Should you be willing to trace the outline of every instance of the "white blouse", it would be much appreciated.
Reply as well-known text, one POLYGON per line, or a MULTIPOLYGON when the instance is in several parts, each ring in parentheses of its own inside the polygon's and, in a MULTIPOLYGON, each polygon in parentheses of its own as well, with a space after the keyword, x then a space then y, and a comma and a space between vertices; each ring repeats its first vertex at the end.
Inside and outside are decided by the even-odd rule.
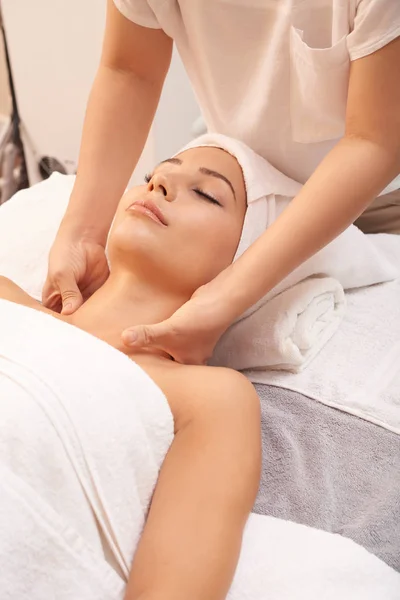
MULTIPOLYGON (((193 86, 209 130, 225 134, 242 140, 282 172, 301 183, 305 182, 344 132, 350 62, 377 51, 400 35, 400 0, 113 0, 125 17, 142 26, 163 29, 175 42, 193 86)), ((400 189, 400 176, 386 190, 400 189)))

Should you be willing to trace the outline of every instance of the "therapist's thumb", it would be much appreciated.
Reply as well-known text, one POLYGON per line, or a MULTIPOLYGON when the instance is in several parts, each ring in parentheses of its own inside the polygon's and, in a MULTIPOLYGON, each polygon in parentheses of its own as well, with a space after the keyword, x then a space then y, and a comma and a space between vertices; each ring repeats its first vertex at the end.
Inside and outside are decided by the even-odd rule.
POLYGON ((83 297, 75 280, 72 276, 71 278, 66 278, 59 282, 59 287, 62 305, 61 315, 71 315, 81 306, 83 302, 83 297))
POLYGON ((148 325, 136 326, 123 331, 122 335, 122 339, 125 345, 132 348, 136 348, 157 347, 161 349, 165 349, 165 344, 168 340, 170 329, 167 321, 153 325, 148 325))

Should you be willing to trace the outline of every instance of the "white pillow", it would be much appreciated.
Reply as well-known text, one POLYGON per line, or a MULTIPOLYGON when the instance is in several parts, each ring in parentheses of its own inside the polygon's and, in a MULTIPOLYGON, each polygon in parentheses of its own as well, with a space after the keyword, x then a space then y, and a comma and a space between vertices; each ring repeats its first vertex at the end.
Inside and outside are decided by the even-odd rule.
MULTIPOLYGON (((46 277, 48 254, 67 206, 76 176, 54 173, 50 178, 30 188, 20 191, 0 208, 0 274, 10 278, 32 296, 40 300, 43 285, 46 277)), ((324 249, 301 266, 266 296, 271 298, 284 289, 313 274, 322 273, 339 281, 344 289, 363 287, 397 278, 397 271, 380 250, 362 233, 353 225, 324 249)), ((255 306, 248 312, 254 312, 255 306)))
POLYGON ((50 178, 16 194, 8 201, 0 207, 0 274, 12 280, 34 298, 41 300, 42 288, 46 277, 48 264, 48 254, 67 206, 76 176, 53 173, 50 178))

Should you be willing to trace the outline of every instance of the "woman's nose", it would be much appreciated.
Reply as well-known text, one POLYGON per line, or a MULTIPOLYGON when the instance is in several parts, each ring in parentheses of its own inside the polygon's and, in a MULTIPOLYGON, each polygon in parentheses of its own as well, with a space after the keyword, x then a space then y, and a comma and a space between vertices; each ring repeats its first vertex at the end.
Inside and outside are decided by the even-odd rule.
POLYGON ((167 201, 173 201, 172 185, 163 174, 155 174, 152 178, 148 184, 148 188, 150 192, 151 191, 162 194, 167 201))

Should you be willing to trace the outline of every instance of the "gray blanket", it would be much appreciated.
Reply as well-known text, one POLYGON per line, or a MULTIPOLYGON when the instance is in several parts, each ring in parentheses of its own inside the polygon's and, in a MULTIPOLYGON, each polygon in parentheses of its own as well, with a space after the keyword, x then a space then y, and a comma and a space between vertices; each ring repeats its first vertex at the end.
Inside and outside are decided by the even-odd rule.
POLYGON ((297 522, 350 538, 400 572, 400 436, 378 426, 348 414, 329 407, 295 392, 267 385, 255 385, 262 405, 263 467, 261 484, 254 512, 297 522))

